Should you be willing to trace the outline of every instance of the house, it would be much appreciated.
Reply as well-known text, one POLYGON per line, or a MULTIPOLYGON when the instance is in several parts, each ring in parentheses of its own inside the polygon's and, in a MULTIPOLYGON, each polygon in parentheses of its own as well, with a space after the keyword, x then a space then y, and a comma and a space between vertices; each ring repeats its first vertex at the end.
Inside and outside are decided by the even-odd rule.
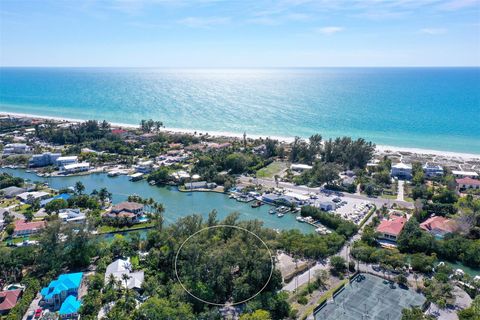
POLYGON ((184 184, 185 189, 189 190, 200 189, 213 189, 217 187, 218 186, 214 183, 208 183, 205 181, 200 181, 196 182, 189 182, 184 184))
POLYGON ((66 165, 78 163, 78 157, 76 156, 63 156, 57 158, 55 163, 61 170, 66 165))
POLYGON ((53 311, 60 310, 64 317, 68 319, 67 315, 77 313, 81 304, 77 298, 79 289, 81 285, 83 277, 83 272, 60 275, 57 280, 52 280, 48 286, 41 289, 42 300, 40 304, 53 311), (73 299, 78 302, 74 304, 73 299))
POLYGON ((62 304, 59 310, 59 313, 60 319, 76 319, 80 318, 78 312, 81 306, 81 301, 77 300, 76 296, 70 295, 69 295, 62 304))
POLYGON ((265 144, 261 144, 261 145, 254 147, 252 151, 253 151, 254 154, 261 155, 265 155, 267 151, 266 146, 265 144))
POLYGON ((27 191, 27 189, 14 186, 9 187, 5 188, 4 188, 0 190, 0 192, 4 197, 9 198, 13 198, 27 191))
POLYGON ((382 240, 387 240, 395 243, 397 239, 404 227, 407 221, 406 217, 396 217, 389 220, 382 220, 376 230, 377 233, 379 233, 378 239, 382 240))
POLYGON ((61 168, 63 172, 68 174, 72 173, 83 172, 88 171, 90 168, 90 164, 87 162, 82 162, 80 163, 75 163, 67 164, 62 167, 61 168))
POLYGON ((42 191, 34 191, 32 192, 25 192, 17 195, 17 198, 23 202, 29 204, 38 199, 38 200, 42 200, 47 198, 51 195, 49 193, 42 191))
POLYGON ((52 165, 54 165, 59 157, 61 157, 61 153, 55 153, 47 152, 45 153, 33 155, 29 162, 29 166, 32 167, 42 167, 52 165))
POLYGON ((103 216, 109 219, 116 219, 123 218, 130 222, 135 222, 139 220, 139 218, 143 216, 144 212, 144 205, 134 202, 122 202, 110 208, 112 209, 103 216))
POLYGON ((83 212, 79 209, 73 209, 70 208, 66 209, 61 209, 58 214, 59 219, 63 222, 68 223, 72 223, 70 222, 77 223, 82 222, 86 220, 86 216, 84 212, 83 212))
POLYGON ((434 216, 421 223, 420 226, 422 229, 432 234, 437 238, 443 238, 447 234, 454 232, 458 229, 456 222, 450 219, 444 217, 438 216, 434 216))
POLYGON ((424 172, 427 177, 438 177, 443 175, 444 173, 443 167, 439 165, 433 165, 426 163, 423 167, 424 172))
POLYGON ((67 193, 63 193, 58 195, 57 195, 53 197, 45 199, 41 201, 40 202, 40 206, 43 207, 50 202, 54 200, 62 199, 66 201, 71 197, 71 195, 67 193))
POLYGON ((149 173, 153 170, 153 166, 154 162, 151 160, 146 160, 148 161, 144 161, 138 162, 137 166, 135 168, 137 172, 145 173, 149 173))
POLYGON ((128 289, 134 289, 138 291, 142 290, 142 284, 144 280, 144 272, 142 271, 132 272, 132 266, 129 258, 126 260, 118 259, 108 265, 105 274, 105 283, 109 282, 112 276, 114 277, 116 281, 120 281, 122 287, 125 288, 125 284, 128 289), (126 274, 129 278, 126 283, 122 276, 126 274))
POLYGON ((324 211, 330 211, 335 210, 336 206, 335 207, 335 203, 328 201, 324 201, 326 202, 322 202, 319 204, 319 208, 324 211))
POLYGON ((291 164, 290 169, 294 171, 301 172, 312 169, 313 167, 309 165, 303 164, 291 164))
POLYGON ((0 315, 4 315, 8 314, 11 309, 15 307, 20 298, 22 294, 22 289, 16 289, 14 290, 10 290, 0 291, 0 315))
POLYGON ((31 235, 39 232, 45 228, 45 221, 26 222, 22 220, 16 220, 14 223, 14 231, 12 235, 12 237, 19 237, 31 235))
POLYGON ((466 178, 462 178, 456 179, 457 188, 460 190, 473 189, 480 189, 480 180, 469 178, 471 177, 464 177, 466 178))
POLYGON ((277 200, 278 202, 279 197, 278 195, 271 193, 265 193, 267 194, 263 194, 261 199, 262 199, 263 202, 270 204, 276 204, 277 200))
POLYGON ((464 178, 468 177, 473 179, 477 179, 479 178, 479 174, 475 172, 471 171, 470 171, 452 170, 452 174, 457 178, 464 178))
POLYGON ((411 164, 397 163, 397 164, 391 166, 391 173, 390 173, 392 177, 396 177, 402 179, 411 179, 412 177, 412 166, 411 164))
POLYGON ((3 154, 5 155, 20 154, 26 154, 30 153, 32 149, 28 145, 21 143, 12 143, 10 144, 6 144, 3 150, 3 154))

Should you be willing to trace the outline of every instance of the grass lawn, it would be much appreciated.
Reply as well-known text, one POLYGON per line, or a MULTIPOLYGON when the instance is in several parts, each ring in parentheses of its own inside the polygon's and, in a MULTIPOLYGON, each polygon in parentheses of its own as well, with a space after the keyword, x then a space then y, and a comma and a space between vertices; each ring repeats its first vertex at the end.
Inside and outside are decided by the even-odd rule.
POLYGON ((278 161, 274 161, 267 166, 257 171, 256 176, 259 178, 272 178, 277 174, 278 174, 282 171, 287 168, 287 167, 286 163, 278 161))
POLYGON ((133 230, 145 228, 152 227, 154 226, 154 222, 144 222, 146 223, 141 223, 133 225, 129 227, 116 227, 107 225, 103 225, 98 228, 97 230, 99 234, 105 233, 116 232, 130 231, 133 230))
POLYGON ((1 199, 0 206, 1 208, 5 208, 19 203, 19 201, 15 199, 3 199, 2 201, 1 199))

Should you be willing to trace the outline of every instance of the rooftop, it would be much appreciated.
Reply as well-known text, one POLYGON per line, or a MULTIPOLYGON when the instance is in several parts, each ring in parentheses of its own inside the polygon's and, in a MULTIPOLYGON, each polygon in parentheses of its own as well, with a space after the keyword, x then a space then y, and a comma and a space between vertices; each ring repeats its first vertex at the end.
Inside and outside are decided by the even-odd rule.
POLYGON ((80 272, 76 273, 63 274, 59 276, 57 280, 51 281, 48 287, 44 287, 41 291, 41 295, 42 295, 44 299, 50 299, 64 291, 79 288, 82 280, 83 274, 84 273, 80 272))
POLYGON ((134 202, 130 202, 126 201, 127 202, 122 202, 112 207, 111 211, 120 212, 125 210, 128 211, 133 211, 141 209, 144 207, 142 204, 134 202))
POLYGON ((457 228, 456 222, 452 220, 444 217, 439 216, 435 216, 428 219, 422 223, 420 225, 421 228, 426 231, 430 231, 437 230, 441 231, 445 233, 449 233, 454 232, 457 228))
POLYGON ((407 219, 403 217, 399 217, 391 220, 382 220, 377 228, 377 232, 386 233, 392 235, 398 236, 404 228, 406 221, 407 223, 407 219))
POLYGON ((21 289, 17 289, 15 290, 11 290, 1 291, 0 294, 0 311, 7 311, 13 308, 17 303, 19 299, 22 292, 22 290, 21 289))
POLYGON ((456 183, 458 184, 473 185, 480 185, 480 180, 469 178, 471 177, 465 177, 467 178, 462 178, 456 179, 456 183))
POLYGON ((59 312, 60 316, 65 315, 77 313, 80 308, 81 304, 81 302, 77 300, 75 296, 69 295, 62 304, 60 308, 59 312))
POLYGON ((16 220, 14 224, 15 226, 14 232, 15 231, 17 232, 27 230, 41 229, 45 227, 45 223, 44 221, 26 222, 22 220, 16 220))

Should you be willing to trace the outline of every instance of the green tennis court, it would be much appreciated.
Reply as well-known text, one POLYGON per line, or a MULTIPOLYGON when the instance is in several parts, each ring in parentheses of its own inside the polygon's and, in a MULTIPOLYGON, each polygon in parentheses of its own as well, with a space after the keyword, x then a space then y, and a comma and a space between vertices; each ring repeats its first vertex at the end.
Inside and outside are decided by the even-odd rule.
POLYGON ((364 320, 369 319, 384 320, 397 320, 401 319, 401 313, 404 308, 408 308, 412 306, 421 306, 425 301, 425 297, 411 288, 407 289, 402 289, 396 283, 393 287, 381 278, 367 274, 362 274, 365 278, 359 282, 357 280, 358 276, 348 285, 334 297, 333 301, 328 302, 315 313, 315 320, 364 320))

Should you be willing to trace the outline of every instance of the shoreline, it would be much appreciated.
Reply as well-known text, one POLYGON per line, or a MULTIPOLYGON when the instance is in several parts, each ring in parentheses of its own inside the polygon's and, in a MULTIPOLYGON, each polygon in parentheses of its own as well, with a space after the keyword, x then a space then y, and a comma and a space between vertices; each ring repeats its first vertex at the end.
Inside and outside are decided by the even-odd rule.
MULTIPOLYGON (((396 153, 400 152, 447 157, 450 158, 458 158, 467 160, 474 159, 480 160, 480 154, 437 150, 412 147, 403 147, 380 145, 376 145, 376 153, 396 153)), ((197 135, 208 135, 214 137, 237 138, 243 138, 243 134, 230 132, 188 129, 168 127, 164 127, 163 130, 169 133, 179 133, 197 135)), ((22 117, 34 119, 46 119, 67 122, 79 123, 87 121, 87 120, 62 117, 40 115, 0 111, 0 116, 22 117)), ((278 140, 282 142, 290 143, 294 141, 294 137, 249 134, 246 137, 255 139, 264 138, 269 138, 278 140)), ((138 129, 139 125, 121 123, 109 122, 112 127, 120 127, 134 129, 138 129)))

